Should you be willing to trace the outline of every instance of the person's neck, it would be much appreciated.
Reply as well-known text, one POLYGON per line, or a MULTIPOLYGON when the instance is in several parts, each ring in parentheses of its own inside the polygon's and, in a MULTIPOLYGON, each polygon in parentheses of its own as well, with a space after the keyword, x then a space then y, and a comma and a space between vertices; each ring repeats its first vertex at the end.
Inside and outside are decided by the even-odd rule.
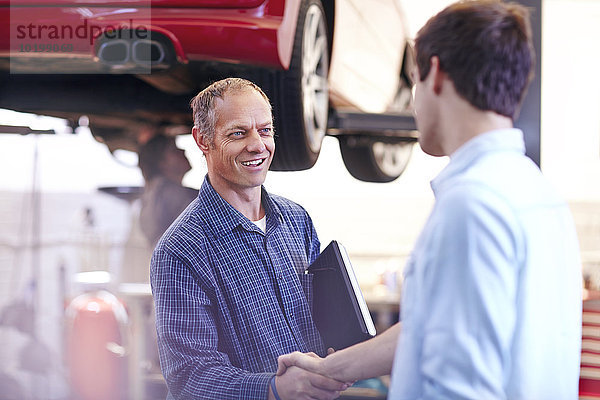
POLYGON ((166 172, 162 174, 163 177, 172 182, 181 185, 182 183, 183 177, 184 176, 179 173, 175 172, 166 172))
POLYGON ((211 184, 217 193, 234 208, 241 213, 247 218, 252 221, 260 220, 265 214, 261 199, 261 186, 253 187, 242 190, 236 187, 235 189, 220 180, 212 180, 209 173, 209 179, 211 184))
POLYGON ((444 144, 444 153, 450 156, 467 142, 483 133, 500 129, 509 129, 513 127, 513 122, 511 118, 496 113, 491 111, 483 111, 476 109, 469 104, 458 105, 458 110, 454 107, 454 112, 450 111, 448 121, 446 128, 447 133, 444 137, 447 139, 444 144))

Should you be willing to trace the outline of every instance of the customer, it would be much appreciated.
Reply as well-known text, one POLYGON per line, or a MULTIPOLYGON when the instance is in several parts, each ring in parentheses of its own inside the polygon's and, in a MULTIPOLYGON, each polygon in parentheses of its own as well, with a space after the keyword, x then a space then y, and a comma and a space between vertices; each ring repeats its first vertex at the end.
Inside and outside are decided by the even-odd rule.
POLYGON ((212 83, 192 100, 194 120, 193 135, 206 160, 208 171, 198 197, 176 221, 158 243, 151 262, 151 281, 156 310, 156 319, 161 365, 172 399, 333 399, 346 387, 343 383, 295 368, 291 368, 276 378, 277 356, 293 351, 314 352, 323 356, 325 350, 311 315, 310 292, 310 276, 303 273, 320 252, 320 244, 310 217, 303 208, 289 200, 269 193, 262 187, 275 151, 272 113, 268 98, 258 86, 246 80, 231 78, 212 83))
POLYGON ((577 239, 569 209, 549 185, 533 162, 525 156, 523 134, 512 126, 532 75, 534 59, 528 10, 518 4, 483 0, 454 3, 432 18, 419 32, 416 40, 415 109, 420 145, 431 156, 450 156, 450 163, 432 182, 435 204, 404 271, 401 308, 401 324, 371 340, 321 359, 297 353, 280 358, 280 373, 288 366, 295 365, 345 381, 388 372, 395 351, 389 399, 577 399, 581 333, 581 271, 577 239))

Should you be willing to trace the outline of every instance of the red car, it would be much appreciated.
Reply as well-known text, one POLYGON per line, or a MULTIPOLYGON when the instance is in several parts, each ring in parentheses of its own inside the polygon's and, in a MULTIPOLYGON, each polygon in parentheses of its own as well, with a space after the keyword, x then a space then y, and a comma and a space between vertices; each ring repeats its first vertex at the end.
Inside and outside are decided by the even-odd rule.
POLYGON ((87 115, 92 133, 112 150, 119 148, 135 150, 141 133, 150 130, 176 134, 189 133, 192 124, 189 100, 200 90, 212 81, 229 76, 241 76, 255 81, 266 91, 273 103, 277 137, 277 149, 272 170, 296 170, 310 168, 317 159, 323 137, 327 134, 338 136, 345 165, 356 178, 383 183, 397 178, 406 166, 415 137, 414 121, 408 112, 411 97, 407 69, 412 58, 407 40, 403 16, 397 0, 362 1, 358 0, 69 0, 0 0, 0 101, 0 107, 66 118, 76 125, 80 116, 87 115))

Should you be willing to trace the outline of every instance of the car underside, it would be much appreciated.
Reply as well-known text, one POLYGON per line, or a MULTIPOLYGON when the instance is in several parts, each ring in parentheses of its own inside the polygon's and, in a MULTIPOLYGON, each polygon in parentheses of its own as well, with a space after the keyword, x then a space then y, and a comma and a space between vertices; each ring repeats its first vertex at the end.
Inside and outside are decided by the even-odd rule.
MULTIPOLYGON (((74 128, 85 115, 95 138, 107 145, 111 152, 120 149, 136 151, 140 143, 140 132, 147 132, 177 135, 191 133, 192 119, 189 103, 194 95, 212 82, 230 76, 247 78, 260 85, 272 101, 277 137, 277 149, 272 170, 299 170, 309 168, 316 162, 323 137, 329 135, 337 136, 346 168, 358 179, 376 182, 389 182, 401 174, 410 156, 410 150, 416 139, 416 127, 409 111, 411 98, 408 74, 411 47, 397 41, 403 52, 388 60, 398 70, 390 71, 394 89, 391 93, 389 83, 381 85, 392 102, 375 112, 367 111, 355 101, 368 97, 375 74, 363 74, 367 79, 353 100, 343 89, 350 80, 338 71, 348 50, 341 51, 344 35, 333 28, 335 17, 341 15, 349 21, 347 14, 338 14, 353 0, 339 1, 299 0, 291 1, 261 0, 228 1, 230 8, 215 7, 212 1, 205 0, 207 7, 189 7, 194 2, 153 0, 152 14, 133 0, 129 10, 108 2, 85 5, 64 0, 56 1, 59 7, 37 8, 27 0, 0 2, 0 20, 10 21, 10 32, 0 43, 0 107, 67 119, 74 128), (87 29, 85 37, 67 41, 64 36, 83 28, 87 29), (46 46, 36 38, 46 34, 46 46), (49 41, 53 25, 56 40, 49 41), (215 43, 197 38, 214 37, 215 43), (55 17, 55 24, 41 23, 55 17)), ((372 90, 371 98, 385 97, 372 90)))

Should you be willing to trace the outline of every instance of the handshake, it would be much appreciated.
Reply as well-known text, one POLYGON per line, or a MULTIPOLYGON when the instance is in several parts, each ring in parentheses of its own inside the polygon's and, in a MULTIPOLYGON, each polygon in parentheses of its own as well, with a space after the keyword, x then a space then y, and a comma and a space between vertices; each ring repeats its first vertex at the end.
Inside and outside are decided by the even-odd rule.
MULTIPOLYGON (((296 352, 280 356, 278 360, 278 369, 275 378, 276 391, 280 400, 295 399, 318 399, 327 400, 339 398, 340 393, 352 385, 354 381, 350 379, 342 372, 335 369, 334 349, 329 348, 327 358, 322 358, 314 353, 306 353, 296 352)), ((271 390, 268 399, 277 399, 271 390)))
POLYGON ((326 357, 322 358, 313 353, 305 353, 296 352, 280 356, 278 360, 278 368, 277 373, 271 386, 275 386, 276 397, 271 389, 268 400, 309 399, 329 400, 339 397, 340 392, 345 390, 356 381, 389 374, 391 373, 396 346, 402 325, 398 323, 374 338, 354 345, 339 351, 329 349, 326 357))

